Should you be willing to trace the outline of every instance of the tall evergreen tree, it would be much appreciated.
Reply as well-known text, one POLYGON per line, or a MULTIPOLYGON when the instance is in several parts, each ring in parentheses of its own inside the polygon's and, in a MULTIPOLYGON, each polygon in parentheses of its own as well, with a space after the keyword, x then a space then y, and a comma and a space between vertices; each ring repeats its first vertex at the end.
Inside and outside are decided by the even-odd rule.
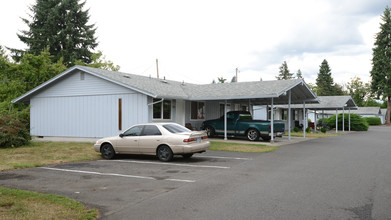
POLYGON ((296 77, 299 79, 303 79, 302 73, 300 69, 299 68, 296 74, 296 77))
POLYGON ((327 96, 334 95, 334 84, 333 79, 331 76, 331 70, 328 63, 326 59, 324 59, 320 66, 319 72, 316 81, 316 85, 318 89, 318 93, 317 95, 323 96, 327 96))
POLYGON ((293 73, 290 73, 286 62, 285 60, 279 68, 279 72, 280 74, 275 78, 279 80, 293 79, 294 77, 293 78, 293 73))
POLYGON ((62 58, 64 63, 68 66, 73 65, 76 60, 81 60, 87 64, 92 63, 92 51, 98 44, 94 36, 96 29, 93 24, 91 25, 87 24, 89 19, 88 10, 83 10, 86 1, 79 3, 80 0, 37 0, 35 5, 30 7, 31 14, 30 16, 32 20, 22 19, 28 25, 29 29, 18 34, 19 39, 29 47, 26 51, 11 49, 14 54, 14 58, 21 58, 21 53, 30 53, 35 55, 39 55, 43 51, 47 49, 53 57, 53 62, 56 62, 62 58))
POLYGON ((390 124, 391 98, 391 9, 387 6, 382 17, 381 18, 383 22, 380 25, 380 32, 376 34, 376 39, 374 45, 373 52, 372 65, 372 69, 370 73, 372 78, 371 87, 372 92, 376 94, 378 98, 382 97, 387 98, 387 109, 386 124, 390 124))

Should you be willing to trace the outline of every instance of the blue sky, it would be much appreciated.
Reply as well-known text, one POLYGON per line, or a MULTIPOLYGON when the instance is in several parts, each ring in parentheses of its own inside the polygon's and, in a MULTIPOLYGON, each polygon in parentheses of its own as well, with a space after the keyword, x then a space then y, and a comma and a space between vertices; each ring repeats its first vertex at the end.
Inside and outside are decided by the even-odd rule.
MULTIPOLYGON (((156 76, 156 59, 159 59, 159 74, 169 79, 194 83, 210 83, 219 76, 230 80, 235 75, 235 68, 239 69, 239 81, 274 80, 283 61, 287 62, 290 71, 296 73, 300 68, 307 83, 314 83, 322 60, 327 59, 332 70, 334 81, 341 84, 349 82, 354 75, 365 81, 369 81, 374 37, 379 30, 380 17, 383 13, 388 1, 382 0, 316 0, 302 0, 292 1, 286 0, 264 1, 214 1, 208 0, 186 1, 158 0, 133 1, 113 0, 109 1, 87 0, 86 7, 90 13, 90 23, 96 24, 99 44, 97 49, 103 51, 107 59, 122 67, 120 71, 147 76, 156 76)), ((28 18, 28 5, 34 4, 35 0, 3 0, 0 15, 1 22, 0 26, 1 30, 0 45, 17 48, 25 48, 16 35, 18 31, 27 29, 19 17, 28 18)))

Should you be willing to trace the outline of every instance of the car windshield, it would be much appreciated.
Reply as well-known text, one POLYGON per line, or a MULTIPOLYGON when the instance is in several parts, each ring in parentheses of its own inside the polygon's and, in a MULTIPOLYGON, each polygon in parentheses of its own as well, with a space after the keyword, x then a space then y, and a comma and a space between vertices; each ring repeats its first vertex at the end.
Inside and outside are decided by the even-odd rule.
POLYGON ((178 133, 188 132, 192 131, 188 129, 187 128, 177 124, 166 124, 162 126, 167 130, 172 133, 178 133))

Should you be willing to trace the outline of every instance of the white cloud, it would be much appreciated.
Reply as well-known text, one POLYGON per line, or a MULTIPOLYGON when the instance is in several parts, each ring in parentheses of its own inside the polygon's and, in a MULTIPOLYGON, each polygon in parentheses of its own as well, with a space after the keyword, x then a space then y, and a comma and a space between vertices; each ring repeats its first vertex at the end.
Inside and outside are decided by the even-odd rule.
MULTIPOLYGON (((97 25, 98 49, 103 51, 107 58, 121 66, 121 71, 138 74, 156 76, 155 58, 159 59, 160 75, 175 80, 196 83, 209 83, 221 75, 229 80, 234 76, 236 66, 240 70, 239 81, 264 80, 273 80, 278 74, 278 68, 285 59, 291 72, 301 69, 307 82, 315 82, 320 63, 326 58, 329 62, 335 82, 347 82, 355 75, 369 81, 369 75, 374 34, 378 31, 378 23, 388 1, 382 0, 359 0, 354 2, 347 0, 324 0, 318 1, 304 0, 292 1, 286 0, 266 1, 208 1, 204 0, 194 1, 169 0, 165 1, 125 1, 119 0, 105 1, 87 0, 86 8, 90 9, 90 22, 97 25)), ((2 6, 0 18, 5 22, 1 22, 2 34, 0 44, 19 48, 23 47, 16 36, 16 31, 26 29, 19 17, 27 17, 27 4, 33 4, 33 0, 9 1, 2 6)))

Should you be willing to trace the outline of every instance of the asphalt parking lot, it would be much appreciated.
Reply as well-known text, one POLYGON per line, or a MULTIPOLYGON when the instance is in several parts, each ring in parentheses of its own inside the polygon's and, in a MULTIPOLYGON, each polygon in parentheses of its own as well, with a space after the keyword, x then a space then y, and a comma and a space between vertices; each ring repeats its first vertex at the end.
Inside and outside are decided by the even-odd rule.
POLYGON ((180 156, 176 156, 172 162, 167 163, 161 162, 152 156, 121 155, 113 160, 101 160, 84 162, 60 164, 57 165, 26 169, 0 173, 0 185, 5 187, 16 188, 68 196, 82 202, 88 206, 98 208, 102 219, 111 214, 121 210, 124 205, 129 206, 174 190, 186 184, 197 184, 197 182, 204 179, 211 178, 215 175, 229 170, 233 167, 252 160, 253 153, 218 152, 209 151, 202 154, 197 154, 189 159, 185 159, 180 156))
POLYGON ((391 127, 377 126, 371 128, 366 132, 356 132, 334 137, 314 139, 281 146, 278 150, 268 153, 246 153, 211 151, 196 155, 190 159, 184 159, 179 156, 169 163, 161 163, 155 157, 145 156, 123 156, 115 160, 102 160, 54 165, 45 167, 18 170, 0 173, 0 186, 68 196, 99 210, 101 219, 364 219, 391 219, 391 146, 390 141, 391 127))

